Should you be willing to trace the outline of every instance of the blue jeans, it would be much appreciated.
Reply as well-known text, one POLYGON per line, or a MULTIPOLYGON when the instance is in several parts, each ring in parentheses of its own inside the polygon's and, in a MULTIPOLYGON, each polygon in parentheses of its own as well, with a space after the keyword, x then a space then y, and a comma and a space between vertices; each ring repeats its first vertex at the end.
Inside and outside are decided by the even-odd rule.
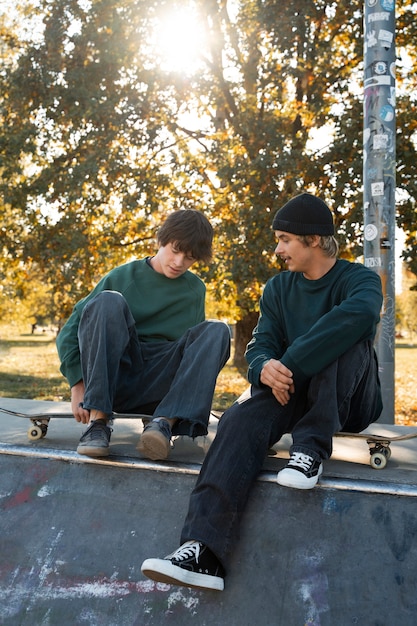
POLYGON ((328 459, 332 451, 332 435, 341 430, 360 432, 379 417, 382 407, 377 361, 371 342, 364 342, 353 347, 294 393, 288 405, 282 406, 277 402, 270 388, 253 388, 225 412, 219 423, 217 434, 207 454, 195 487, 191 495, 188 513, 182 530, 181 543, 192 539, 200 541, 209 547, 225 567, 228 556, 237 537, 239 522, 244 510, 251 486, 261 469, 269 447, 275 443, 286 433, 291 433, 293 440, 291 451, 306 452, 318 459, 328 459))
POLYGON ((205 321, 191 328, 178 340, 153 343, 139 341, 135 327, 135 322, 124 297, 117 292, 103 291, 87 303, 82 312, 78 333, 83 378, 85 386, 84 405, 86 409, 97 409, 108 414, 115 412, 148 413, 156 417, 179 418, 173 429, 173 434, 195 437, 207 434, 207 428, 216 381, 219 372, 228 360, 230 353, 230 332, 227 325, 219 321, 205 321))

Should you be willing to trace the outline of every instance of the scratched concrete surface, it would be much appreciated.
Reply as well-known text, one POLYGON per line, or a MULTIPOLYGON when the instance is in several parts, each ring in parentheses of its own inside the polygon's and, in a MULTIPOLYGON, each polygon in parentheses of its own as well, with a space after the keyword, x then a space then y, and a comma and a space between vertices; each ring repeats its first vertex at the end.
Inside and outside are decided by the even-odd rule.
MULTIPOLYGON (((176 547, 189 496, 200 465, 216 429, 216 420, 211 420, 210 435, 202 441, 178 440, 168 463, 156 464, 143 462, 134 447, 142 427, 138 420, 122 420, 114 426, 111 456, 105 462, 85 461, 74 452, 82 428, 71 419, 52 419, 45 439, 28 442, 26 420, 0 413, 0 624, 7 626, 156 626, 163 625, 234 626, 349 626, 415 626, 417 610, 417 439, 392 445, 392 456, 386 469, 378 471, 369 466, 366 442, 336 438, 334 457, 327 463, 320 487, 306 493, 280 487, 273 481, 277 471, 285 464, 289 442, 285 438, 266 461, 264 470, 253 490, 223 593, 205 592, 153 583, 142 576, 139 565, 148 556, 162 556, 176 547)), ((54 404, 0 398, 0 407, 29 411, 58 406, 54 404)), ((408 432, 407 428, 377 425, 375 431, 408 432)))

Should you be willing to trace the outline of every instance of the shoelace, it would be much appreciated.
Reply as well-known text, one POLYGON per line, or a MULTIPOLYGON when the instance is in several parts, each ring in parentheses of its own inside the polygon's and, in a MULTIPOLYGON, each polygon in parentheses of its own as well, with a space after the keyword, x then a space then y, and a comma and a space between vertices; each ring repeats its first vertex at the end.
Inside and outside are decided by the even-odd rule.
POLYGON ((97 422, 99 423, 95 423, 95 422, 91 425, 89 434, 92 440, 93 439, 100 439, 102 438, 103 430, 106 435, 107 435, 107 428, 108 428, 103 422, 103 424, 98 421, 97 422))
MULTIPOLYGON (((170 440, 172 435, 171 428, 167 420, 163 419, 164 418, 160 419, 156 418, 158 419, 157 423, 154 419, 153 422, 154 424, 158 424, 159 428, 163 434, 167 437, 168 440, 170 440)), ((147 426, 146 428, 151 427, 152 423, 151 421, 147 426)))
POLYGON ((308 455, 298 452, 293 452, 288 465, 302 468, 304 470, 309 470, 314 461, 314 459, 308 455))
POLYGON ((175 558, 175 560, 182 561, 190 557, 194 557, 197 563, 200 553, 200 543, 195 541, 190 541, 184 544, 173 553, 166 558, 175 558))

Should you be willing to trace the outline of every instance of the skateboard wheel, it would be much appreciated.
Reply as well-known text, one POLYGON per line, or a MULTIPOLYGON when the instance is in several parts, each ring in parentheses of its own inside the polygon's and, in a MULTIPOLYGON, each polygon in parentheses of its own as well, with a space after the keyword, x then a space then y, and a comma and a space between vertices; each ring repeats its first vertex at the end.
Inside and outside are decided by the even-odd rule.
POLYGON ((389 447, 385 447, 387 448, 384 448, 383 452, 387 460, 389 460, 391 456, 391 449, 389 447))
POLYGON ((48 429, 48 425, 46 424, 41 424, 40 426, 42 433, 42 438, 46 436, 48 429))
POLYGON ((36 440, 41 439, 44 435, 41 427, 36 425, 33 425, 28 431, 28 438, 31 440, 36 440))
POLYGON ((373 468, 376 469, 382 469, 386 466, 387 462, 387 457, 384 453, 378 452, 371 455, 370 463, 373 468))

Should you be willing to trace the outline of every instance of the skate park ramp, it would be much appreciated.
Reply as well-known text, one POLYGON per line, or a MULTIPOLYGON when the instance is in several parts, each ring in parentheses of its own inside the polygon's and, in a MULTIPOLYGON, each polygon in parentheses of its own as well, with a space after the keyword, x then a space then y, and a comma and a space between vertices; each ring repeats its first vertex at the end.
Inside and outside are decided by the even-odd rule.
MULTIPOLYGON (((277 486, 275 475, 286 463, 289 441, 285 439, 273 449, 253 490, 242 524, 240 541, 234 550, 223 592, 207 592, 155 583, 144 578, 139 568, 145 558, 165 555, 178 547, 180 532, 192 487, 218 424, 211 418, 209 437, 199 440, 177 439, 169 461, 158 463, 142 460, 135 447, 142 428, 140 420, 122 420, 114 425, 110 457, 102 460, 83 458, 74 452, 83 427, 71 419, 51 419, 46 437, 32 442, 27 437, 28 420, 0 412, 0 624, 5 626, 146 626, 150 625, 201 626, 349 626, 415 626, 417 622, 417 438, 392 444, 392 455, 385 470, 371 469, 366 441, 335 438, 334 456, 325 464, 323 477, 315 489, 304 492, 277 486)), ((68 404, 0 398, 0 406, 17 411, 68 410, 68 404)), ((372 429, 383 434, 409 432, 409 428, 377 424, 372 429)))

